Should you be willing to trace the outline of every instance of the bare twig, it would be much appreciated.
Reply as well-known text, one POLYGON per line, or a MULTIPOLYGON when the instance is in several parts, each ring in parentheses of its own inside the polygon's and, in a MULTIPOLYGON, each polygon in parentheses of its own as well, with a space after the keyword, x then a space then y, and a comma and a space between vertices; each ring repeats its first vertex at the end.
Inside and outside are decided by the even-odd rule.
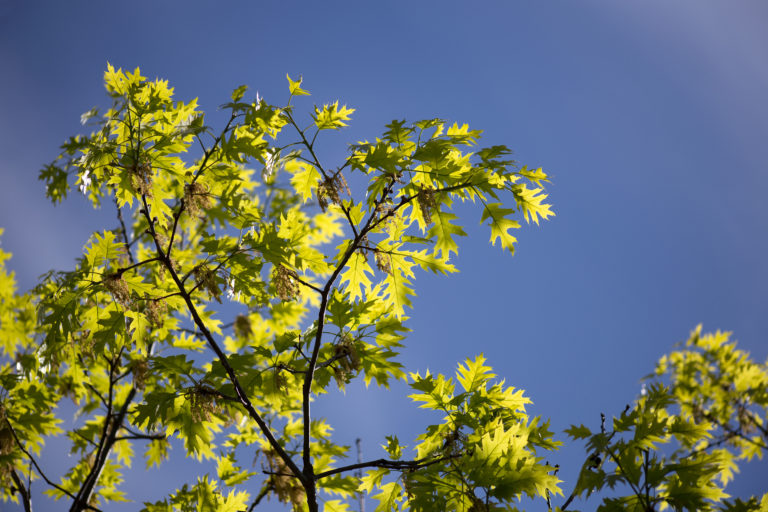
MULTIPOLYGON (((39 474, 47 484, 61 492, 63 494, 73 499, 77 498, 73 494, 49 479, 35 460, 29 451, 26 450, 17 436, 15 431, 7 417, 6 421, 9 428, 19 449, 26 455, 39 474)), ((102 512, 101 510, 92 506, 85 504, 84 508, 98 512, 102 512)))

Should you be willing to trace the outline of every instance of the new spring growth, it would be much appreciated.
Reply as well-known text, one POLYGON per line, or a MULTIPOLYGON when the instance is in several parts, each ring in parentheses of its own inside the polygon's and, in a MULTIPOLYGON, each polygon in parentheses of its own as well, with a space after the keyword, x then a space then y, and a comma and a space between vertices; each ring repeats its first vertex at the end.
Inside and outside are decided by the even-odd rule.
POLYGON ((149 372, 149 363, 147 359, 140 359, 133 362, 131 366, 132 371, 133 375, 133 384, 136 389, 142 392, 145 388, 146 379, 149 372))
POLYGON ((431 223, 431 214, 436 205, 433 188, 420 188, 417 197, 417 199, 422 216, 426 225, 431 223))
POLYGON ((375 250, 374 255, 375 261, 378 269, 383 272, 392 275, 391 263, 391 259, 390 254, 379 250, 375 250))
POLYGON ((285 389, 287 384, 286 378, 281 374, 281 368, 274 368, 272 372, 273 381, 274 389, 282 392, 286 390, 285 389))
MULTIPOLYGON (((0 402, 0 457, 12 453, 15 446, 15 439, 9 423, 6 418, 6 411, 4 405, 0 402)), ((4 464, 0 464, 0 485, 4 485, 10 488, 10 477, 13 467, 12 463, 10 462, 4 464)))
POLYGON ((273 281, 278 297, 283 301, 290 301, 295 299, 299 294, 299 287, 296 280, 298 276, 296 272, 287 268, 282 265, 278 265, 274 273, 273 281))
POLYGON ((123 278, 121 272, 107 275, 103 282, 106 289, 113 295, 114 299, 124 307, 128 308, 131 304, 131 294, 127 284, 123 278))
POLYGON ((187 395, 190 402, 190 410, 193 421, 197 422, 208 421, 211 419, 211 415, 220 413, 221 409, 217 404, 214 390, 202 384, 197 384, 187 395))
POLYGON ((299 480, 292 475, 290 470, 282 459, 272 449, 262 449, 265 455, 268 463, 268 470, 271 475, 271 480, 279 500, 284 503, 291 503, 295 510, 302 510, 302 507, 305 503, 305 491, 299 480))
POLYGON ((162 327, 167 311, 167 303, 161 299, 157 300, 149 299, 146 304, 145 314, 152 327, 162 327))
POLYGON ((6 416, 6 410, 4 405, 0 403, 0 455, 7 455, 13 450, 14 442, 13 434, 7 421, 6 416))
POLYGON ((347 182, 340 170, 337 173, 325 179, 319 181, 317 189, 317 197, 319 205, 324 212, 329 204, 341 204, 340 194, 343 192, 351 196, 351 192, 347 182))
POLYGON ((346 333, 341 336, 339 341, 334 348, 334 358, 338 361, 338 365, 334 367, 334 376, 338 385, 341 387, 346 383, 347 378, 359 370, 360 366, 360 360, 354 340, 346 333))
POLYGON ((220 303, 221 303, 221 290, 219 289, 215 273, 204 264, 196 266, 193 272, 197 286, 204 289, 208 292, 210 297, 220 303))
POLYGON ((234 331, 235 335, 239 338, 245 338, 249 337, 252 333, 252 327, 250 319, 247 315, 240 314, 235 318, 234 325, 234 331))
POLYGON ((152 195, 152 171, 151 162, 147 156, 141 158, 139 163, 134 165, 129 171, 131 176, 131 183, 135 191, 146 196, 151 197, 152 195))
POLYGON ((187 211, 193 216, 199 216, 202 210, 209 209, 212 205, 212 201, 209 189, 206 185, 198 182, 194 182, 185 185, 185 192, 184 201, 187 211))

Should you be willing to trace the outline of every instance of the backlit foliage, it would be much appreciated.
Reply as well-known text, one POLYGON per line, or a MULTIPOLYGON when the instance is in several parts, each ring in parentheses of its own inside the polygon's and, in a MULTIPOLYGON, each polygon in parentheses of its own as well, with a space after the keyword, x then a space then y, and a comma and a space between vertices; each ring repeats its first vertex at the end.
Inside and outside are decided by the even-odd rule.
POLYGON ((594 432, 584 426, 572 426, 567 433, 574 439, 586 439, 588 454, 573 495, 588 495, 608 488, 618 490, 618 496, 606 498, 598 510, 702 510, 768 510, 768 494, 747 501, 727 499, 726 486, 734 477, 740 461, 761 458, 768 447, 768 365, 755 363, 729 339, 729 333, 702 334, 700 325, 691 335, 684 348, 661 358, 654 373, 648 377, 641 396, 633 407, 629 406, 607 426, 604 416, 600 431, 594 432))
MULTIPOLYGON (((30 481, 75 510, 108 510, 112 502, 133 500, 146 511, 253 510, 271 498, 295 510, 352 511, 361 492, 376 502, 376 510, 424 510, 486 511, 515 509, 524 497, 547 502, 562 494, 556 468, 548 463, 558 446, 545 420, 527 415, 525 394, 496 378, 481 355, 459 365, 456 377, 406 372, 397 360, 418 269, 440 274, 457 272, 451 261, 465 232, 453 206, 462 202, 475 206, 476 218, 489 229, 490 242, 513 254, 516 228, 552 216, 543 188, 548 176, 541 170, 517 166, 505 146, 478 147, 481 131, 437 119, 390 123, 380 138, 354 143, 340 161, 327 165, 316 157, 322 131, 347 127, 355 110, 337 102, 312 107, 301 116, 292 102, 310 93, 289 76, 286 104, 276 107, 257 95, 247 101, 245 85, 233 90, 222 128, 209 127, 196 101, 175 101, 170 84, 109 66, 104 79, 112 104, 102 115, 94 108, 81 118, 93 131, 67 140, 59 157, 39 173, 51 201, 61 202, 76 188, 95 206, 116 209, 116 227, 94 233, 72 271, 48 273, 30 293, 19 294, 0 251, 0 496, 31 509, 30 481), (355 379, 387 388, 395 379, 409 383, 416 403, 441 417, 407 448, 393 435, 386 438, 381 458, 354 464, 349 447, 335 443, 329 423, 311 414, 312 398, 355 379), (174 446, 183 448, 172 455, 207 461, 214 470, 161 497, 126 496, 120 486, 128 468, 164 466, 174 446), (78 419, 66 434, 74 462, 63 477, 51 478, 40 455, 47 438, 59 434, 73 409, 78 419)), ((595 434, 580 426, 570 434, 589 439, 589 449, 617 465, 584 467, 576 495, 625 482, 635 491, 643 474, 655 501, 677 508, 705 507, 720 500, 736 460, 761 454, 765 441, 765 368, 739 356, 731 387, 712 381, 713 394, 699 395, 682 355, 662 361, 658 375, 671 377, 672 387, 651 386, 651 392, 614 422, 614 431, 595 434), (680 450, 656 457, 658 443, 678 439, 680 450), (728 437, 721 444, 703 445, 714 430, 728 437), (650 481, 648 460, 660 468, 650 481), (699 494, 685 496, 695 482, 699 494)), ((620 502, 650 510, 638 493, 620 502)), ((724 365, 714 344, 711 363, 724 365)))

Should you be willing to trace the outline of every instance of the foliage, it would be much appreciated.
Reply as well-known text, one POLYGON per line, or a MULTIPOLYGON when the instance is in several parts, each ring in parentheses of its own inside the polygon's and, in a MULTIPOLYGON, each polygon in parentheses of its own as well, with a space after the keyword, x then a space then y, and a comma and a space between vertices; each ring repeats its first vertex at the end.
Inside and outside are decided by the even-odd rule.
MULTIPOLYGON (((300 125, 292 100, 311 94, 289 76, 288 103, 275 107, 258 96, 246 102, 246 86, 237 87, 223 107, 229 118, 219 132, 208 126, 196 100, 177 103, 167 82, 108 67, 104 80, 113 105, 101 115, 94 108, 81 118, 94 131, 68 139, 59 157, 39 173, 54 204, 66 199, 74 184, 97 208, 114 201, 119 227, 93 234, 73 271, 48 273, 30 293, 19 294, 0 251, 0 473, 2 498, 31 507, 30 481, 44 479, 49 496, 69 501, 71 510, 97 510, 128 498, 120 490, 124 472, 141 457, 147 467, 165 465, 174 437, 184 448, 184 456, 210 461, 217 470, 143 507, 145 511, 252 510, 272 496, 296 510, 349 510, 360 492, 377 500, 377 510, 442 510, 473 511, 515 509, 522 496, 547 501, 562 494, 556 468, 546 462, 558 447, 547 421, 526 414, 527 396, 497 379, 481 355, 459 365, 456 377, 406 372, 398 361, 417 268, 442 275, 457 271, 450 261, 465 231, 452 206, 469 202, 490 231, 490 242, 513 254, 516 242, 511 230, 553 215, 542 188, 548 177, 542 170, 516 166, 506 146, 476 147, 482 132, 438 119, 390 123, 380 138, 351 145, 345 158, 334 167, 320 163, 316 145, 323 131, 345 128, 355 110, 337 102, 313 107, 308 126, 300 125), (386 438, 386 457, 349 465, 350 448, 334 443, 331 426, 310 412, 313 398, 357 379, 387 388, 394 379, 408 382, 414 402, 443 416, 417 438, 411 460, 395 435, 386 438), (46 440, 61 432, 61 416, 74 408, 77 422, 67 434, 75 464, 56 482, 38 461, 46 440)), ((679 509, 724 507, 735 510, 765 508, 767 500, 727 503, 723 489, 741 459, 762 455, 765 444, 766 370, 717 336, 696 336, 695 350, 676 352, 660 363, 658 377, 669 384, 651 384, 649 393, 615 420, 611 432, 572 427, 571 437, 588 439, 589 457, 564 511, 575 497, 622 484, 633 490, 628 497, 606 498, 603 508, 650 510, 660 503, 679 509), (674 440, 675 450, 660 449, 674 440)))
POLYGON ((730 333, 701 334, 701 325, 692 333, 683 350, 675 351, 661 358, 654 373, 648 377, 641 396, 632 407, 628 406, 613 422, 611 431, 606 430, 604 415, 600 431, 596 433, 583 426, 573 426, 567 432, 574 440, 585 439, 589 456, 583 466, 573 496, 582 495, 588 496, 607 487, 629 490, 629 494, 606 498, 598 510, 660 510, 667 506, 677 510, 768 510, 768 492, 760 500, 753 498, 747 502, 727 500, 725 488, 738 470, 738 462, 762 456, 768 448, 768 430, 765 423, 768 416, 768 364, 756 364, 729 339, 730 333))

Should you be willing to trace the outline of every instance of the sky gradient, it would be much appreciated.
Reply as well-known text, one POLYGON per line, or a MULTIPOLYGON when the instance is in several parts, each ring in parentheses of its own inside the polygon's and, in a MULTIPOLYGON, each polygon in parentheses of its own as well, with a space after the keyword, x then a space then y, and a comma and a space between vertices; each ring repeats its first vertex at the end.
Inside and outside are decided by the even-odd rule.
MULTIPOLYGON (((286 74, 301 75, 312 96, 298 103, 298 111, 337 99, 357 109, 350 124, 320 155, 330 162, 343 158, 346 143, 375 138, 392 119, 444 118, 484 130, 483 145, 508 144, 521 164, 544 168, 553 180, 547 188, 557 217, 538 226, 523 226, 514 258, 489 245, 485 229, 468 230, 455 263, 462 272, 446 278, 419 274, 403 361, 410 370, 453 373, 458 362, 483 352, 498 375, 533 398, 532 414, 551 418, 558 437, 572 422, 598 428, 600 413, 617 414, 638 394, 641 380, 658 359, 700 322, 705 330, 728 329, 757 360, 766 360, 768 323, 768 171, 768 5, 762 2, 636 1, 341 2, 136 2, 4 2, 0 4, 0 56, 4 77, 0 84, 0 223, 3 249, 15 254, 9 265, 25 290, 46 270, 71 268, 92 231, 115 227, 114 211, 94 212, 78 194, 55 208, 47 202, 37 175, 67 136, 80 132, 79 115, 95 105, 107 105, 102 78, 107 63, 169 80, 179 101, 199 97, 208 124, 217 126, 216 108, 238 84, 246 84, 277 105, 287 98, 286 74)), ((395 433, 407 444, 428 421, 407 398, 403 386, 388 393, 354 387, 319 401, 344 444, 362 436, 367 457, 375 458, 385 435, 395 433)), ((583 456, 581 445, 561 451, 563 489, 569 494, 583 456)), ((142 488, 157 500, 182 480, 133 478, 125 490, 142 488)), ((732 490, 735 494, 765 492, 764 481, 748 466, 732 490)), ((38 512, 56 508, 40 502, 38 512)))

